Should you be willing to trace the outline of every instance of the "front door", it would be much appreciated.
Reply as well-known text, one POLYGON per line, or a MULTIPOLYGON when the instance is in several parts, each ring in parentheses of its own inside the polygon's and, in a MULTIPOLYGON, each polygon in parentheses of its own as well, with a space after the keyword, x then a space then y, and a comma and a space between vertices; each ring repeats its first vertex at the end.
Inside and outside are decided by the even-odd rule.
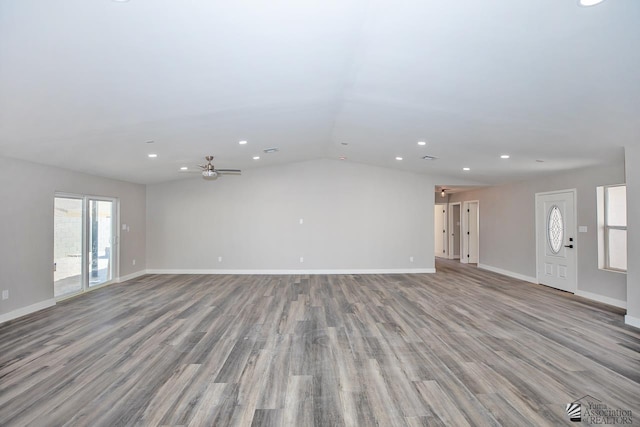
POLYGON ((577 288, 577 272, 575 206, 575 190, 561 192, 536 194, 536 222, 537 244, 537 275, 539 283, 562 290, 574 293, 577 288))

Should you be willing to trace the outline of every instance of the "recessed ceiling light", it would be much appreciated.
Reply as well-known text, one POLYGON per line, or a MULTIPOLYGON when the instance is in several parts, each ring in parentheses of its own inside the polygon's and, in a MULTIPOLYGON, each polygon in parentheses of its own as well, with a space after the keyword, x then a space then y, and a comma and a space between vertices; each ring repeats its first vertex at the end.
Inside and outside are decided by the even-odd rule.
POLYGON ((149 140, 144 142, 147 144, 152 144, 156 142, 153 140, 149 140))
POLYGON ((185 171, 183 170, 188 170, 188 167, 184 166, 179 169, 182 170, 185 171))
POLYGON ((398 156, 396 157, 394 158, 399 161, 403 160, 403 157, 398 156))
POLYGON ((260 158, 260 156, 253 156, 253 158, 251 159, 255 160, 259 160, 260 158))
POLYGON ((419 141, 417 144, 421 146, 425 146, 426 145, 426 141, 419 141))
POLYGON ((544 163, 544 160, 538 159, 535 161, 539 163, 544 163))
POLYGON ((345 160, 348 158, 344 156, 340 156, 339 159, 341 160, 345 160))
POLYGON ((346 146, 350 144, 347 142, 341 142, 341 145, 346 146))
POLYGON ((111 0, 114 2, 122 3, 129 2, 129 0, 111 0))
POLYGON ((247 143, 247 141, 245 140, 241 140, 240 142, 239 140, 239 145, 246 145, 247 143))
POLYGON ((499 157, 502 159, 509 159, 510 157, 510 155, 506 154, 504 154, 499 157))
POLYGON ((470 168, 468 167, 463 167, 463 171, 470 171, 470 168))
POLYGON ((158 155, 156 154, 148 154, 148 157, 151 158, 157 158, 158 155))
POLYGON ((605 0, 579 0, 578 3, 580 6, 587 7, 594 6, 598 4, 603 2, 605 0))

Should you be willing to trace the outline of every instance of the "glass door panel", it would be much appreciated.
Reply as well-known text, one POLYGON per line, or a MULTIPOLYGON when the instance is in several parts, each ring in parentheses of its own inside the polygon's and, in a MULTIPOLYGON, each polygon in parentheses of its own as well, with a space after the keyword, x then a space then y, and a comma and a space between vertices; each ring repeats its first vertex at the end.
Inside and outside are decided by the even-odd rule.
POLYGON ((82 267, 83 259, 83 199, 55 197, 54 206, 54 297, 59 297, 79 292, 83 289, 83 271, 82 267))
POLYGON ((113 262, 113 217, 113 202, 111 201, 89 199, 89 207, 88 211, 89 219, 88 231, 89 235, 89 252, 88 256, 89 276, 89 287, 96 286, 112 280, 113 262))

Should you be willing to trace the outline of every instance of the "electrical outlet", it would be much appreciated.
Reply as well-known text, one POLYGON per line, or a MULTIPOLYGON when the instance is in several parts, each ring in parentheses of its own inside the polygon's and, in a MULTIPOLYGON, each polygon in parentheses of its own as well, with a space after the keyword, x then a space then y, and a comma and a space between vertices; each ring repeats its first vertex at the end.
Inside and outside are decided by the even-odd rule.
POLYGON ((134 258, 132 261, 132 265, 136 266, 134 265, 136 265, 136 261, 134 258))
POLYGON ((222 262, 222 256, 219 256, 218 258, 218 262, 222 262))
POLYGON ((303 263, 304 261, 304 257, 300 257, 300 263, 303 263))
POLYGON ((9 291, 7 290, 3 290, 2 293, 2 300, 6 300, 9 299, 9 291))

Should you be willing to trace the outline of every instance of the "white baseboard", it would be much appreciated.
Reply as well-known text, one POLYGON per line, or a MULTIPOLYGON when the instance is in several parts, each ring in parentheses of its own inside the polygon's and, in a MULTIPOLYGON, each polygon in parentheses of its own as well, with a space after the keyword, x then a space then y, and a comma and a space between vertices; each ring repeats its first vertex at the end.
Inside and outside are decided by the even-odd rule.
POLYGON ((20 308, 11 312, 0 315, 0 324, 38 311, 56 305, 56 299, 50 299, 44 301, 20 308))
POLYGON ((319 275, 338 274, 342 275, 359 274, 402 274, 435 273, 435 268, 416 268, 412 269, 332 269, 292 270, 258 270, 242 270, 220 269, 150 269, 145 272, 148 274, 214 274, 221 275, 225 274, 230 275, 319 275))
MULTIPOLYGON (((577 290, 574 295, 621 308, 626 308, 627 302, 585 291, 577 290)), ((482 264, 478 264, 478 268, 484 269, 490 271, 510 277, 536 284, 538 284, 537 278, 519 274, 495 267, 482 264)))
POLYGON ((626 301, 616 299, 589 292, 580 290, 575 291, 575 295, 606 304, 617 307, 625 309, 628 307, 626 301))
POLYGON ((496 273, 500 274, 520 280, 536 284, 538 284, 537 278, 532 277, 513 272, 499 268, 483 264, 478 264, 478 268, 490 271, 496 273))
POLYGON ((640 318, 635 317, 628 315, 626 315, 625 318, 625 324, 638 328, 640 328, 640 318))
POLYGON ((122 276, 117 279, 117 283, 121 283, 126 281, 131 280, 149 273, 145 270, 141 270, 124 276, 122 276))

